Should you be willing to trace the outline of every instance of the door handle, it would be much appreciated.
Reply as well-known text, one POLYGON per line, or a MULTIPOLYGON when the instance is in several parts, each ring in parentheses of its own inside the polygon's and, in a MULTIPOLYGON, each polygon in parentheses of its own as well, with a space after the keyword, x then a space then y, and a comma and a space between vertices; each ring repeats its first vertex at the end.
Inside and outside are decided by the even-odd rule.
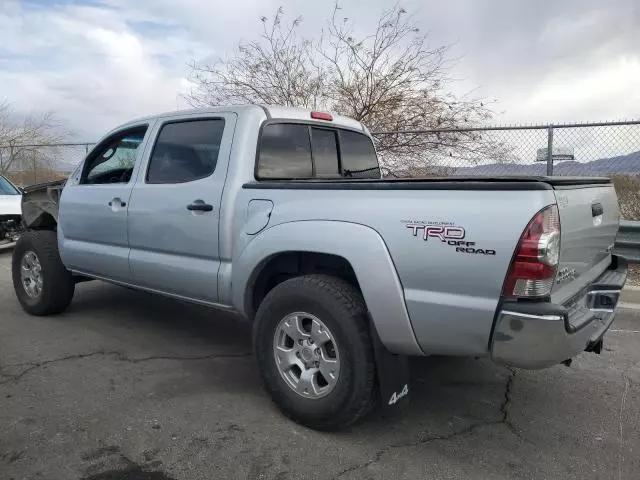
POLYGON ((213 206, 210 204, 208 204, 201 200, 197 200, 192 203, 188 205, 187 206, 187 210, 192 211, 197 211, 210 212, 213 210, 213 206))
POLYGON ((112 200, 108 202, 108 206, 112 207, 113 206, 118 206, 122 207, 126 206, 126 202, 124 202, 119 198, 115 197, 117 198, 113 198, 112 200))
POLYGON ((592 215, 593 217, 600 216, 598 215, 603 215, 603 207, 601 203, 594 203, 591 205, 592 215))

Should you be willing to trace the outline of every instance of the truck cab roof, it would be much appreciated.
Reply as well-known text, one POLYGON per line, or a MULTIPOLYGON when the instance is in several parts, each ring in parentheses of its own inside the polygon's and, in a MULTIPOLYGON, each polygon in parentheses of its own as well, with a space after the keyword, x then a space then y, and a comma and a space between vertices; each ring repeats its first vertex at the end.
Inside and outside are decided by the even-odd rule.
MULTIPOLYGON (((239 105, 216 106, 178 110, 142 117, 118 126, 117 129, 130 125, 134 125, 176 115, 198 115, 210 113, 212 114, 226 112, 231 112, 240 115, 257 115, 264 116, 268 120, 274 119, 279 120, 308 121, 314 121, 310 113, 321 110, 314 110, 297 107, 276 106, 251 104, 239 105)), ((360 122, 345 116, 323 110, 321 111, 325 113, 330 113, 332 120, 315 120, 321 123, 327 123, 337 127, 349 128, 359 130, 369 134, 365 126, 360 122)))

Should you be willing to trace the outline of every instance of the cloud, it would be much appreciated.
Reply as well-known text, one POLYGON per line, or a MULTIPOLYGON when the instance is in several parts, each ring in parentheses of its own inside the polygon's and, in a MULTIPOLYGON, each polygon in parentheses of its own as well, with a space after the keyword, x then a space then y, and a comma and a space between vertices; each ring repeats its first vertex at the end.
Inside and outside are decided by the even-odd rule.
POLYGON ((143 32, 151 27, 147 24, 137 30, 124 11, 92 5, 60 5, 54 8, 25 8, 19 5, 0 13, 0 64, 0 89, 20 110, 52 109, 69 121, 78 138, 95 138, 102 132, 130 118, 177 108, 184 105, 179 96, 186 86, 186 62, 202 50, 203 46, 180 29, 169 30, 168 36, 161 37, 143 32))
POLYGON ((576 110, 580 112, 583 118, 598 120, 602 118, 615 119, 623 119, 637 113, 640 105, 640 91, 637 86, 640 78, 640 57, 617 56, 601 64, 595 69, 586 69, 582 71, 560 71, 549 74, 530 92, 522 106, 522 113, 529 118, 550 121, 573 121, 576 110))
POLYGON ((579 1, 568 0, 561 2, 536 2, 526 6, 519 2, 512 2, 503 9, 482 9, 475 20, 481 25, 472 29, 473 40, 462 38, 459 47, 468 49, 459 70, 466 73, 467 85, 480 85, 480 93, 499 98, 504 121, 515 122, 590 121, 637 117, 640 109, 635 78, 640 57, 640 7, 632 0, 615 0, 605 4, 590 0, 579 1), (492 19, 486 18, 490 11, 497 16, 492 19), (484 22, 489 22, 494 28, 483 27, 484 22))
MULTIPOLYGON (((304 2, 300 0, 238 0, 231 2, 204 0, 5 0, 0 7, 0 91, 21 111, 55 109, 69 124, 77 139, 94 139, 119 123, 143 115, 186 107, 180 95, 190 89, 187 64, 190 60, 223 56, 231 52, 239 40, 255 39, 259 34, 259 16, 272 15, 281 3, 288 15, 303 15, 302 34, 318 34, 332 9, 331 2, 304 2)), ((402 2, 424 31, 429 31, 433 46, 453 43, 452 54, 461 57, 452 74, 460 80, 451 87, 460 94, 477 88, 476 94, 500 100, 498 122, 584 121, 637 116, 640 110, 637 82, 640 71, 640 8, 635 0, 611 0, 605 5, 596 0, 541 1, 525 3, 508 0, 458 0, 454 2, 407 0, 402 2)), ((343 0, 341 14, 355 19, 357 31, 364 33, 373 27, 380 12, 391 4, 383 0, 343 0)))

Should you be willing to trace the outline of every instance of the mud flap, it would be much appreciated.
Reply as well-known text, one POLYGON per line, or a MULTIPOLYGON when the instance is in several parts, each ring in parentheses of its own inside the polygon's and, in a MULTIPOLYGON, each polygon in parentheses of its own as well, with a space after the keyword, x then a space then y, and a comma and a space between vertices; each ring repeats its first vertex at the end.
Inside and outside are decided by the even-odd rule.
POLYGON ((589 343, 585 349, 586 352, 592 352, 600 355, 603 349, 603 340, 602 336, 601 338, 595 341, 589 343))
POLYGON ((377 376, 381 401, 381 406, 386 409, 399 409, 405 406, 409 403, 410 393, 410 375, 408 362, 408 358, 403 355, 397 355, 389 352, 382 342, 374 325, 370 320, 370 329, 372 336, 376 364, 377 376))

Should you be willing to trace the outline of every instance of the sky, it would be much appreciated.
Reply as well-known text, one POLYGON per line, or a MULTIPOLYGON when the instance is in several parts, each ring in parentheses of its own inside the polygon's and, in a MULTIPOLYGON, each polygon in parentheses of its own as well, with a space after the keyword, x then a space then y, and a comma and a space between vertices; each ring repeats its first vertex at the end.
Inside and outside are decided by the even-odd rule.
MULTIPOLYGON (((318 34, 333 8, 332 1, 279 0, 0 0, 0 98, 10 101, 19 113, 54 110, 77 141, 92 141, 119 124, 136 117, 188 107, 182 95, 190 90, 188 62, 228 56, 240 41, 256 39, 260 33, 260 17, 273 15, 280 5, 290 18, 302 14, 301 33, 318 34)), ((636 0, 544 0, 528 1, 506 0, 407 0, 399 2, 415 19, 421 30, 428 33, 431 46, 452 45, 451 54, 457 60, 450 74, 456 79, 450 88, 459 95, 472 91, 474 95, 496 100, 494 124, 601 121, 640 118, 640 3, 636 0)), ((370 32, 381 12, 395 4, 395 0, 341 0, 342 13, 354 21, 356 32, 370 32)))

